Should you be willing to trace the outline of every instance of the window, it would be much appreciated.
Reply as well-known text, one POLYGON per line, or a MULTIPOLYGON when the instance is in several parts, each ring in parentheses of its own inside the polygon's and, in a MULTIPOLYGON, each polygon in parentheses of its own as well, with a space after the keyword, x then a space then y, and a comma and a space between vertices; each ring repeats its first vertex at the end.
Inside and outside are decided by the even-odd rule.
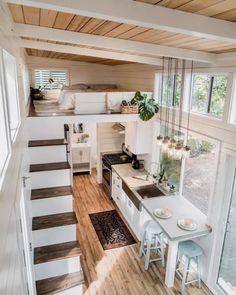
POLYGON ((64 85, 66 84, 67 78, 66 71, 60 70, 35 70, 34 73, 35 88, 43 88, 48 90, 49 89, 56 89, 60 88, 64 85), (49 79, 51 79, 55 82, 51 84, 49 83, 49 79))
MULTIPOLYGON (((161 162, 161 169, 164 173, 164 176, 167 177, 170 186, 174 185, 176 191, 178 192, 180 187, 181 168, 182 164, 181 160, 176 160, 169 156, 167 150, 166 152, 163 148, 161 151, 160 164, 161 162)), ((179 132, 168 127, 161 126, 161 134, 164 136, 174 137, 175 140, 183 144, 184 140, 184 135, 181 131, 180 135, 179 132)))
POLYGON ((193 77, 192 98, 191 105, 191 111, 203 114, 208 114, 220 118, 223 116, 224 108, 224 104, 226 93, 227 83, 228 79, 227 75, 214 75, 214 76, 206 74, 195 74, 193 77))
MULTIPOLYGON (((165 106, 174 107, 178 107, 180 102, 181 88, 181 75, 177 74, 178 75, 172 75, 168 80, 168 76, 164 76, 163 83, 163 90, 162 105, 165 106), (169 98, 169 102, 168 100, 169 98)), ((160 90, 162 87, 162 85, 160 85, 160 90)), ((162 83, 162 81, 159 82, 162 83)))
POLYGON ((19 104, 18 90, 17 79, 16 62, 15 57, 8 53, 7 51, 3 50, 3 61, 4 71, 5 83, 7 102, 7 107, 8 111, 11 135, 11 139, 13 140, 15 136, 19 126, 20 121, 19 104))
POLYGON ((214 183, 216 167, 216 145, 209 141, 200 139, 194 136, 189 136, 188 144, 191 148, 190 157, 186 159, 184 175, 183 186, 183 196, 185 197, 197 207, 205 214, 207 214, 209 199, 211 192, 211 188, 214 187, 214 183))
POLYGON ((0 79, 0 127, 1 125, 0 132, 0 143, 1 141, 0 148, 0 178, 9 154, 9 147, 8 136, 6 120, 6 114, 5 110, 6 110, 3 97, 3 91, 1 83, 2 82, 0 79))

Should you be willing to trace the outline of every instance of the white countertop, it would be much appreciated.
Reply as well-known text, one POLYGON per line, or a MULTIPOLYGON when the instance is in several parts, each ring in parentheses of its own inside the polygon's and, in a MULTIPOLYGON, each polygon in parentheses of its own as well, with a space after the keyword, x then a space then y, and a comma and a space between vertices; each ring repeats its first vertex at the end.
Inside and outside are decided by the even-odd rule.
POLYGON ((136 170, 132 168, 131 164, 121 164, 119 165, 113 165, 112 167, 113 169, 140 199, 141 205, 149 214, 151 218, 158 222, 161 227, 167 236, 171 240, 185 240, 204 235, 208 234, 212 229, 206 225, 206 217, 201 211, 182 196, 176 195, 171 195, 167 192, 164 192, 169 196, 155 197, 147 199, 142 199, 133 188, 145 185, 153 184, 153 178, 150 176, 148 181, 144 180, 140 180, 132 177, 135 176, 142 178, 140 179, 145 179, 146 171, 142 171, 136 170), (190 218, 195 220, 198 225, 196 230, 192 231, 182 230, 177 224, 177 220, 186 218, 190 218), (155 216, 152 212, 157 208, 169 208, 172 212, 172 217, 168 219, 161 219, 155 216))
POLYGON ((178 241, 190 239, 196 237, 202 236, 210 233, 211 229, 206 223, 206 216, 197 208, 193 205, 186 199, 183 196, 175 195, 173 196, 156 197, 142 200, 142 205, 154 220, 157 221, 167 236, 171 240, 178 240, 178 241), (177 225, 177 221, 184 218, 190 218, 196 221, 198 225, 196 230, 192 231, 183 230, 177 225), (157 208, 169 208, 172 212, 172 216, 168 219, 162 219, 155 216, 152 212, 157 208))
POLYGON ((141 171, 137 169, 133 169, 131 164, 129 163, 125 164, 122 164, 112 165, 113 170, 123 179, 129 177, 138 176, 142 176, 146 174, 148 172, 144 171, 141 171))

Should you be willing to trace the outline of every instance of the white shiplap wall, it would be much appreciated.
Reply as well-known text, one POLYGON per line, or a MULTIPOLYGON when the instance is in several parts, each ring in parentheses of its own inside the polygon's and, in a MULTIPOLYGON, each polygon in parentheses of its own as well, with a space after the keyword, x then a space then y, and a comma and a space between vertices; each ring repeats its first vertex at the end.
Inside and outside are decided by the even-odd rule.
POLYGON ((34 69, 63 69, 68 71, 68 84, 71 85, 78 83, 89 83, 93 84, 100 83, 113 83, 112 72, 113 67, 104 65, 88 63, 73 61, 57 59, 53 59, 40 57, 36 57, 28 56, 27 61, 30 72, 30 82, 31 86, 34 86, 34 69))
POLYGON ((135 91, 141 90, 139 91, 150 91, 152 92, 154 88, 154 80, 155 72, 159 70, 161 68, 157 66, 156 66, 137 64, 128 64, 124 65, 120 65, 113 67, 113 82, 128 90, 135 91))

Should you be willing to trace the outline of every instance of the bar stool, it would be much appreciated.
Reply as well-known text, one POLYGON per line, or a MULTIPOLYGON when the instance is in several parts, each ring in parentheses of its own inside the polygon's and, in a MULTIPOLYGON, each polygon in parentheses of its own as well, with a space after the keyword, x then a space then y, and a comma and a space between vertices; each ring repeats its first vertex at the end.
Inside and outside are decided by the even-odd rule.
POLYGON ((187 240, 189 241, 179 242, 177 261, 176 266, 176 272, 180 277, 182 279, 181 290, 181 294, 183 295, 185 291, 185 286, 191 283, 196 282, 198 283, 198 288, 201 288, 200 266, 199 258, 203 253, 203 251, 201 247, 197 244, 191 240, 187 240), (191 261, 195 261, 196 264, 197 278, 193 280, 188 281, 188 276, 191 269, 194 270, 192 266, 191 265, 191 261), (178 263, 182 261, 183 256, 185 259, 183 268, 179 267, 178 268, 178 263), (180 272, 181 268, 183 271, 183 273, 180 272))
POLYGON ((165 266, 164 255, 164 249, 163 234, 162 230, 156 222, 152 220, 149 220, 144 223, 143 230, 143 232, 141 244, 140 246, 139 257, 142 257, 143 254, 145 258, 145 262, 144 266, 145 270, 147 270, 150 262, 157 261, 161 260, 163 268, 165 266), (151 250, 155 250, 154 251, 156 258, 154 258, 150 259, 151 250), (158 253, 160 254, 160 257, 157 257, 158 253))

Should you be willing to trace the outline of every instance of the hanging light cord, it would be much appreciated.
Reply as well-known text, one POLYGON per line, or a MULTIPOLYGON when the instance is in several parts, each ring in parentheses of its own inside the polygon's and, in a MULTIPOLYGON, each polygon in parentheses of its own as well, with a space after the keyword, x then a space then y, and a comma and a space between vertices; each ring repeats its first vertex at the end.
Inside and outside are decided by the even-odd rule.
POLYGON ((161 133, 162 117, 163 107, 163 103, 162 105, 163 99, 163 93, 164 77, 164 65, 165 59, 166 58, 162 57, 162 77, 161 84, 161 88, 160 95, 161 93, 160 102, 160 135, 161 133))
POLYGON ((177 85, 177 81, 176 81, 178 73, 178 59, 175 59, 175 70, 174 79, 173 94, 173 98, 172 103, 173 101, 172 112, 172 139, 174 139, 174 132, 175 122, 176 108, 175 110, 176 104, 175 106, 176 102, 177 85))
POLYGON ((168 136, 168 132, 169 110, 169 97, 170 89, 169 85, 170 73, 171 62, 171 58, 168 58, 168 71, 167 76, 166 91, 167 89, 166 94, 166 109, 165 126, 165 136, 168 136))
MULTIPOLYGON (((170 62, 169 75, 169 86, 168 101, 168 118, 167 116, 168 121, 167 119, 168 125, 168 130, 169 130, 171 126, 170 117, 170 106, 172 89, 171 84, 172 84, 171 82, 172 78, 171 74, 172 76, 172 60, 174 59, 170 58, 170 62)), ((168 131, 168 135, 169 137, 169 133, 168 131)))
POLYGON ((179 139, 181 134, 182 120, 183 103, 183 95, 185 74, 185 60, 182 60, 182 65, 181 82, 181 94, 180 98, 179 115, 179 122, 178 139, 179 139))
POLYGON ((192 92, 193 78, 193 61, 191 61, 191 65, 190 78, 189 96, 188 105, 188 112, 187 127, 187 140, 186 145, 188 144, 189 128, 190 124, 190 120, 191 104, 191 96, 192 92))

